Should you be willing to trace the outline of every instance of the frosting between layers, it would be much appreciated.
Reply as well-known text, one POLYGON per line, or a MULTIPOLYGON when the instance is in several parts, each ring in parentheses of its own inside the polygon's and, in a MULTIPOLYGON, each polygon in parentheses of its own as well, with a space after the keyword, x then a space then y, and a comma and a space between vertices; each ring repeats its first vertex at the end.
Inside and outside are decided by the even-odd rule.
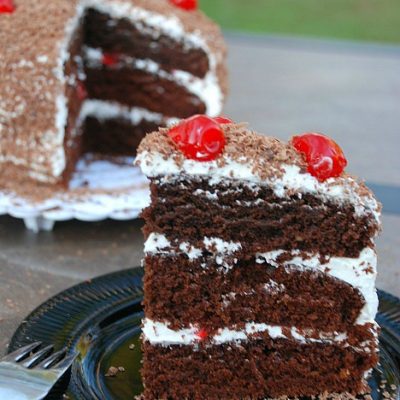
MULTIPOLYGON (((190 92, 198 97, 206 106, 206 113, 211 116, 217 116, 221 111, 224 97, 215 73, 211 68, 204 78, 199 78, 185 71, 179 70, 174 70, 170 73, 162 69, 159 64, 149 59, 136 59, 132 57, 124 56, 120 56, 120 64, 148 72, 159 76, 162 78, 175 82, 179 85, 184 87, 190 92)), ((87 60, 89 67, 98 68, 102 66, 103 52, 99 49, 90 48, 86 47, 84 53, 84 58, 87 60)), ((213 56, 209 55, 209 58, 213 56)))
POLYGON ((331 201, 338 204, 349 203, 353 205, 357 216, 371 214, 379 224, 380 218, 380 207, 373 195, 361 195, 358 191, 358 183, 350 177, 342 178, 331 178, 324 182, 320 182, 308 172, 303 172, 298 165, 280 164, 279 170, 268 164, 268 168, 273 172, 270 177, 261 178, 252 164, 244 159, 235 160, 228 155, 223 155, 222 160, 205 162, 200 162, 190 159, 186 159, 178 163, 174 157, 163 154, 156 151, 150 152, 146 150, 141 150, 138 155, 136 162, 140 167, 145 175, 151 178, 162 177, 163 182, 173 182, 185 175, 189 180, 191 176, 209 177, 209 185, 216 185, 222 182, 236 180, 270 187, 276 196, 283 198, 287 197, 294 193, 303 194, 311 194, 326 201, 331 201))
MULTIPOLYGON (((308 254, 304 257, 297 251, 276 250, 269 252, 256 254, 256 262, 263 263, 277 267, 282 265, 288 268, 294 268, 302 270, 309 269, 321 272, 346 283, 358 290, 364 298, 365 304, 356 321, 357 326, 367 323, 373 323, 378 310, 378 298, 375 286, 377 271, 377 259, 376 252, 368 247, 362 250, 358 258, 332 257, 321 264, 320 254, 308 254), (280 256, 289 253, 292 258, 281 263, 278 261, 280 256)), ((222 266, 224 271, 231 269, 237 262, 235 255, 242 247, 240 243, 226 242, 217 238, 204 238, 204 247, 198 248, 186 242, 175 245, 168 240, 164 234, 152 233, 145 243, 145 254, 162 254, 167 255, 186 254, 191 261, 203 256, 204 251, 209 251, 213 253, 217 264, 222 266)))
POLYGON ((365 304, 359 316, 356 321, 356 325, 363 325, 366 323, 373 323, 377 313, 379 302, 375 285, 377 273, 377 256, 375 251, 368 247, 362 250, 358 258, 332 257, 325 263, 321 264, 320 258, 318 254, 309 254, 305 257, 302 257, 300 251, 292 251, 278 250, 265 253, 260 253, 256 255, 258 263, 265 263, 277 267, 281 265, 302 270, 307 269, 317 270, 346 283, 352 286, 360 292, 364 298, 365 304), (281 263, 277 261, 281 255, 290 253, 292 258, 281 263))
MULTIPOLYGON (((301 330, 295 327, 288 328, 281 326, 262 323, 247 322, 244 329, 238 330, 225 328, 218 331, 210 340, 210 344, 215 345, 220 345, 225 343, 246 341, 251 339, 254 335, 267 333, 271 339, 289 339, 294 340, 302 344, 313 343, 320 343, 329 344, 336 343, 346 346, 350 346, 347 342, 348 337, 346 333, 342 332, 323 332, 312 329, 307 329, 301 330)), ((193 345, 201 341, 198 335, 199 327, 192 326, 189 328, 178 330, 171 330, 168 323, 155 321, 145 318, 143 321, 143 327, 142 331, 145 339, 154 345, 168 346, 175 345, 193 345)), ((365 342, 354 348, 363 351, 370 351, 370 346, 376 343, 365 342)), ((373 330, 375 332, 377 325, 375 324, 373 330)))
POLYGON ((94 117, 99 120, 102 121, 110 119, 117 119, 119 118, 129 120, 134 126, 144 120, 161 124, 171 125, 177 122, 179 119, 171 118, 165 118, 162 114, 151 112, 145 109, 138 107, 128 107, 113 101, 109 101, 93 99, 85 100, 82 106, 79 118, 80 123, 88 117, 94 117))
MULTIPOLYGON (((221 266, 225 270, 232 268, 232 263, 237 263, 237 259, 227 260, 226 258, 233 255, 242 248, 241 243, 229 242, 225 241, 219 238, 211 238, 205 237, 203 241, 203 248, 198 248, 187 242, 181 242, 175 247, 178 247, 180 253, 186 254, 189 259, 192 260, 202 257, 205 252, 213 253, 216 263, 221 266)), ((144 250, 146 254, 168 254, 172 255, 177 254, 172 243, 167 239, 165 235, 157 233, 151 233, 145 243, 144 250)))

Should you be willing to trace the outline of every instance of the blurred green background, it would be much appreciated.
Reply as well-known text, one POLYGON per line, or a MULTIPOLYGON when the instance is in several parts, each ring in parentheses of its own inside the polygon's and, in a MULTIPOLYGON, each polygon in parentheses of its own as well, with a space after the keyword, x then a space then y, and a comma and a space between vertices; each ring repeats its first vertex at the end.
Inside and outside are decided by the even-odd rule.
POLYGON ((400 43, 400 0, 200 0, 200 7, 225 29, 247 31, 259 33, 269 33, 357 40, 361 40, 392 43, 400 43))

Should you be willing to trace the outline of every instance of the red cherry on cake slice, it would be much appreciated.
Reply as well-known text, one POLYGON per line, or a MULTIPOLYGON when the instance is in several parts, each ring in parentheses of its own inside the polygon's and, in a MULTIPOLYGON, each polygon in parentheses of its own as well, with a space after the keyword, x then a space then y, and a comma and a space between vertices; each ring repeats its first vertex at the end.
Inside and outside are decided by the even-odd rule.
POLYGON ((102 63, 104 66, 108 66, 110 67, 116 65, 119 61, 119 55, 114 53, 104 53, 102 57, 102 63))
POLYGON ((170 129, 168 134, 187 158, 205 162, 206 161, 210 161, 215 159, 223 152, 226 142, 224 133, 219 123, 217 123, 214 119, 204 115, 196 115, 181 122, 176 126, 170 129))
POLYGON ((196 336, 200 339, 199 340, 203 341, 203 340, 207 339, 208 335, 207 331, 203 328, 201 329, 200 329, 196 332, 196 336))
POLYGON ((0 13, 11 13, 15 11, 15 7, 12 0, 0 0, 0 13))
POLYGON ((219 117, 214 117, 214 120, 218 123, 222 125, 225 124, 230 124, 235 123, 232 120, 224 116, 217 116, 219 117))
POLYGON ((291 143, 297 151, 303 154, 308 165, 308 172, 314 176, 320 181, 324 181, 329 178, 337 177, 341 175, 347 165, 347 161, 341 148, 334 140, 324 135, 317 133, 309 132, 292 138, 291 143))
POLYGON ((191 11, 197 9, 198 6, 197 1, 198 0, 170 0, 170 2, 176 6, 188 11, 191 11))

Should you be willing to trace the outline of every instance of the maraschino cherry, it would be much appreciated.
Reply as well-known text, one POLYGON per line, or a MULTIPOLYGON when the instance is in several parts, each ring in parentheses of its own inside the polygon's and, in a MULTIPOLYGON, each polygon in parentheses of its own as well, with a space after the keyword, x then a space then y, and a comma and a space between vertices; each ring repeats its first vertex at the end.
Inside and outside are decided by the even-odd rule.
POLYGON ((15 7, 13 1, 14 0, 0 0, 0 14, 5 13, 12 13, 15 11, 15 7))
POLYGON ((176 6, 188 11, 190 11, 194 10, 198 8, 197 0, 170 0, 170 2, 176 6))
POLYGON ((102 57, 102 64, 105 66, 111 67, 115 65, 119 62, 119 55, 115 53, 104 53, 102 57))
POLYGON ((225 136, 220 124, 215 121, 214 119, 204 115, 196 115, 183 121, 176 126, 170 129, 168 133, 171 138, 177 145, 187 158, 204 162, 216 159, 222 152, 226 143, 225 136))
POLYGON ((232 120, 227 117, 223 116, 217 116, 219 117, 214 117, 214 120, 218 123, 222 125, 223 124, 232 124, 233 122, 232 120))
POLYGON ((196 335, 200 341, 202 341, 207 339, 208 335, 207 331, 203 328, 201 329, 199 329, 196 333, 196 335))
POLYGON ((338 144, 330 138, 319 133, 308 132, 298 136, 294 136, 291 141, 292 144, 297 151, 303 154, 308 165, 308 172, 321 181, 325 181, 329 178, 337 177, 341 175, 347 165, 347 161, 342 150, 338 144))

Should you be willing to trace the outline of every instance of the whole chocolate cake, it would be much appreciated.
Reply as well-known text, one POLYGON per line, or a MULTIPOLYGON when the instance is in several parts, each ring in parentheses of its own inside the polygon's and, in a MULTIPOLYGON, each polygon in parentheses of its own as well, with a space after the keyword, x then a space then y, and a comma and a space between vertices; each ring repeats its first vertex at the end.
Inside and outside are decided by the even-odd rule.
POLYGON ((244 124, 236 124, 224 118, 213 119, 203 116, 195 116, 169 129, 162 129, 145 137, 138 150, 138 163, 151 182, 151 205, 144 211, 145 257, 143 342, 144 360, 142 373, 145 387, 144 399, 255 399, 343 394, 357 395, 367 390, 365 379, 378 360, 377 324, 374 320, 378 304, 375 284, 377 260, 373 240, 380 229, 380 206, 365 185, 343 171, 347 162, 340 147, 331 139, 321 134, 309 133, 294 137, 287 143, 251 132, 244 124))
POLYGON ((135 155, 136 148, 144 134, 176 120, 198 113, 216 115, 220 113, 226 92, 225 47, 219 28, 196 8, 196 1, 164 0, 3 0, 0 14, 0 188, 18 188, 25 181, 54 185, 67 184, 78 160, 85 153, 112 155, 135 155))

